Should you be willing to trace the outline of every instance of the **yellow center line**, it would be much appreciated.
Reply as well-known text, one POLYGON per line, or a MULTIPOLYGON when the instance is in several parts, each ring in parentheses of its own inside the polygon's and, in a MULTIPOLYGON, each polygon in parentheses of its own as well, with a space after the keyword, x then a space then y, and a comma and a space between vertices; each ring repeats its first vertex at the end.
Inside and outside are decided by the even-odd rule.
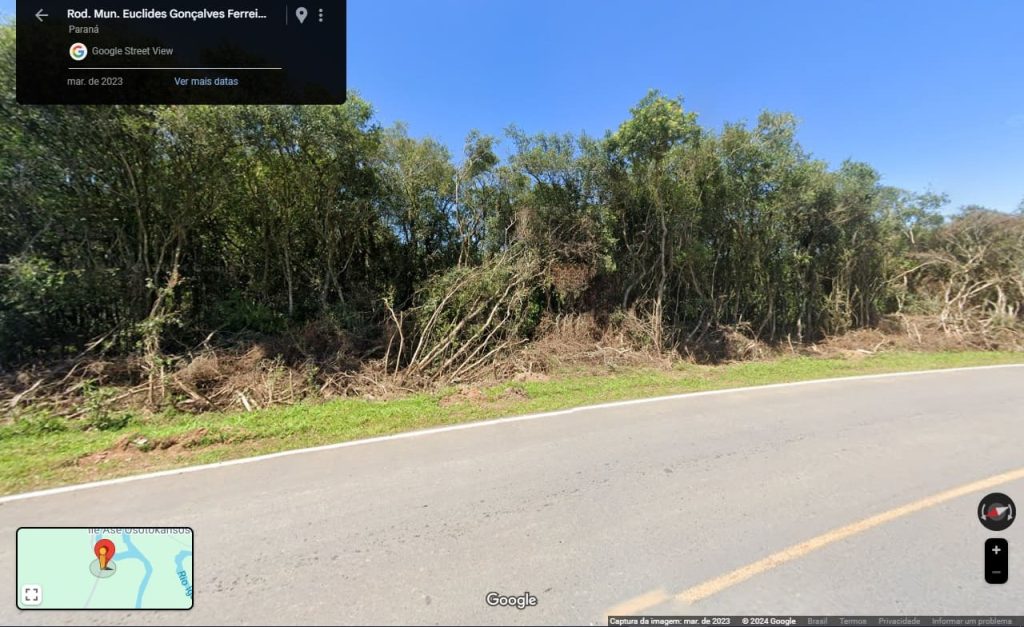
POLYGON ((657 589, 638 596, 623 602, 609 609, 605 613, 606 616, 623 616, 635 614, 666 601, 670 599, 669 594, 662 589, 657 589))
MULTIPOLYGON (((902 517, 972 493, 1024 478, 1024 468, 1019 468, 941 492, 830 531, 772 554, 764 558, 689 588, 675 595, 675 599, 691 604, 698 602, 755 576, 829 545, 902 517)), ((638 613, 665 601, 664 592, 659 590, 632 599, 609 610, 606 615, 620 615, 615 613, 624 608, 621 614, 638 613)))

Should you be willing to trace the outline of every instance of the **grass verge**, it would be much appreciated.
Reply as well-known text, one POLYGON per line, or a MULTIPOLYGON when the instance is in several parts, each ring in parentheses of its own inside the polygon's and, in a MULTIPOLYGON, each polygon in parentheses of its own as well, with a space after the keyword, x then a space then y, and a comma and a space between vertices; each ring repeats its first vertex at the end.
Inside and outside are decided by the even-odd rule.
POLYGON ((671 370, 632 370, 596 376, 569 373, 546 380, 498 384, 480 388, 449 389, 431 393, 419 393, 392 400, 343 399, 242 413, 213 413, 196 415, 166 413, 114 423, 112 429, 83 429, 80 424, 43 416, 25 416, 0 427, 0 495, 182 466, 357 439, 429 427, 568 408, 579 405, 679 393, 866 374, 1014 363, 1024 363, 1024 353, 996 352, 957 352, 915 353, 893 352, 855 358, 825 358, 795 357, 712 366, 681 364, 671 370))

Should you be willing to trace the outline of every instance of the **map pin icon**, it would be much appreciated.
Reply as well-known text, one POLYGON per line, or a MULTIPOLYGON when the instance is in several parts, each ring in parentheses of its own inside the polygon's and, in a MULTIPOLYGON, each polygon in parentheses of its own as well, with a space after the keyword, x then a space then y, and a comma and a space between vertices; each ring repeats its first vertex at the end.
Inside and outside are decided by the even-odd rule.
POLYGON ((94 554, 97 556, 100 570, 109 570, 108 565, 116 550, 114 543, 108 539, 101 539, 94 544, 94 554))
POLYGON ((301 25, 306 18, 308 14, 306 7, 298 7, 295 12, 296 16, 301 25))

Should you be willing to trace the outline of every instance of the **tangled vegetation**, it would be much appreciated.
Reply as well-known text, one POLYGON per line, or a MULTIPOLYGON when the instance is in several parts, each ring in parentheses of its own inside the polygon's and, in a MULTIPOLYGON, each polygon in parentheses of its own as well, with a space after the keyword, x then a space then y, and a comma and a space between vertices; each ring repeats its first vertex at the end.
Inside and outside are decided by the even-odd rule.
POLYGON ((296 388, 340 392, 375 371, 409 386, 470 380, 570 319, 591 319, 595 344, 609 333, 642 350, 706 360, 726 358, 729 334, 766 344, 802 345, 892 319, 934 325, 974 346, 1019 347, 1024 301, 1024 216, 971 207, 944 218, 942 197, 888 188, 869 165, 847 161, 834 170, 798 144, 794 116, 764 112, 755 123, 706 128, 677 100, 651 91, 620 126, 602 136, 526 133, 512 126, 503 140, 471 131, 459 160, 435 140, 411 138, 403 126, 384 128, 374 121, 372 107, 353 93, 345 106, 29 107, 14 102, 13 25, 0 29, 0 363, 9 410, 50 389, 76 400, 67 411, 84 412, 83 394, 97 381, 123 386, 119 395, 199 410, 231 403, 247 407, 294 400, 296 388), (227 377, 250 378, 234 390, 209 383, 227 377))

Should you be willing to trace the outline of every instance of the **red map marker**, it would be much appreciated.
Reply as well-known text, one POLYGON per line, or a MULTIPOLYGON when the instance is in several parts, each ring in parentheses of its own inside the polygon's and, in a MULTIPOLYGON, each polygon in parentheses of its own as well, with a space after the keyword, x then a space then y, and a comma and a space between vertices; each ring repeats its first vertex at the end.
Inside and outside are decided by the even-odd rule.
POLYGON ((94 545, 94 552, 99 561, 99 566, 100 570, 107 570, 107 564, 112 558, 115 552, 115 547, 113 542, 108 539, 101 539, 94 545))

